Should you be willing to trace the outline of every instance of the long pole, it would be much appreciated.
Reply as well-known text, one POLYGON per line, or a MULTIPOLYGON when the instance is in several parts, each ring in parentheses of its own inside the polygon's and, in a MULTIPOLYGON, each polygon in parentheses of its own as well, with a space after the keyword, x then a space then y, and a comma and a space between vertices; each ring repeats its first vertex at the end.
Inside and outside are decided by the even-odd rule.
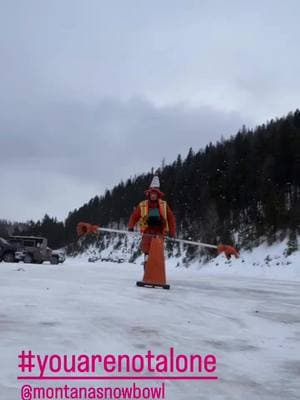
MULTIPOLYGON (((186 244, 191 245, 216 249, 218 248, 218 246, 205 243, 186 240, 176 238, 172 238, 167 236, 166 239, 172 241, 186 244)), ((97 230, 99 232, 103 231, 106 232, 116 233, 123 234, 131 234, 140 235, 140 233, 139 232, 115 229, 111 228, 106 228, 98 227, 97 230)), ((142 235, 152 236, 156 236, 153 234, 146 234, 148 233, 142 235)))

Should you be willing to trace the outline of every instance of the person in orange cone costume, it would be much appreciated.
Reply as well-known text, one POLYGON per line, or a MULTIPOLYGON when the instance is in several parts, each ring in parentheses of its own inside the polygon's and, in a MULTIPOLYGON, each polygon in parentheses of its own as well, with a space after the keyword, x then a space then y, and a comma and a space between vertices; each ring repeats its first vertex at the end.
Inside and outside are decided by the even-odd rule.
POLYGON ((153 178, 149 189, 145 191, 146 196, 146 200, 140 202, 130 217, 128 225, 128 230, 133 231, 135 225, 139 222, 141 233, 142 233, 141 248, 145 255, 144 272, 144 276, 143 281, 137 283, 138 286, 150 285, 155 286, 161 286, 168 289, 170 285, 166 285, 165 265, 164 256, 164 236, 175 237, 176 231, 176 221, 173 213, 166 201, 162 200, 164 194, 159 190, 160 185, 158 176, 156 174, 153 178))
POLYGON ((153 178, 149 189, 145 191, 146 198, 147 199, 139 203, 130 217, 128 225, 128 230, 133 231, 135 225, 139 222, 140 224, 140 229, 143 234, 141 244, 141 248, 144 254, 149 254, 152 236, 150 235, 157 235, 175 237, 176 231, 176 221, 173 213, 166 201, 161 198, 165 196, 160 190, 159 178, 156 174, 153 178))

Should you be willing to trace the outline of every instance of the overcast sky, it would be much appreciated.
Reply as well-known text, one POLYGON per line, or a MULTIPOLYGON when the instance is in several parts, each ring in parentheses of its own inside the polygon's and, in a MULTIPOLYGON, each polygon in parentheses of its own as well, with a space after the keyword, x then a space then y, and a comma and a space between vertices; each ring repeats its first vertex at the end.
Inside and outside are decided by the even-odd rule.
POLYGON ((162 160, 173 161, 180 152, 184 157, 191 146, 197 150, 212 141, 235 134, 242 125, 253 127, 271 118, 284 115, 299 107, 300 89, 300 4, 299 0, 273 1, 150 0, 79 0, 0 0, 0 218, 22 221, 41 218, 46 212, 61 219, 66 217, 67 213, 120 181, 158 166, 162 160))

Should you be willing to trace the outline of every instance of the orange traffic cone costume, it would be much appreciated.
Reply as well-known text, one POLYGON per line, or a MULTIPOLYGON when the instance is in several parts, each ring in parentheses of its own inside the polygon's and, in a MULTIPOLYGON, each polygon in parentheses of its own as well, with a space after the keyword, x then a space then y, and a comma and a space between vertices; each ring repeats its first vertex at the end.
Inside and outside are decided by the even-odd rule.
POLYGON ((167 289, 170 287, 166 283, 164 251, 164 235, 174 237, 176 233, 176 226, 175 217, 167 202, 161 199, 165 195, 159 190, 160 185, 159 178, 156 174, 152 180, 150 187, 146 192, 146 200, 140 202, 132 214, 128 224, 128 229, 132 231, 135 225, 139 222, 140 228, 142 235, 141 248, 145 256, 145 264, 143 281, 137 283, 138 286, 159 286, 167 289))

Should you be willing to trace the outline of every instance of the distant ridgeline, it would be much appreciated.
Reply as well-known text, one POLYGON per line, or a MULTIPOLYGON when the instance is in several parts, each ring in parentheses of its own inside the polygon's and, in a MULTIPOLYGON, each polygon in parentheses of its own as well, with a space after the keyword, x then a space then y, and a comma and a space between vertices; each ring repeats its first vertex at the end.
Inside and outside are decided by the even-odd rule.
MULTIPOLYGON (((190 238, 213 244, 219 242, 233 243, 243 249, 255 247, 263 240, 267 240, 270 244, 279 239, 288 238, 288 252, 297 250, 297 237, 300 233, 300 111, 297 110, 283 118, 273 120, 251 131, 244 127, 234 136, 227 140, 222 140, 196 152, 191 149, 184 160, 180 154, 172 164, 162 166, 160 175, 161 187, 170 205, 176 214, 179 237, 190 238)), ((57 247, 68 245, 73 251, 83 249, 97 240, 98 246, 103 248, 110 245, 122 247, 129 240, 132 249, 137 250, 136 244, 129 239, 105 236, 105 241, 97 238, 89 238, 78 248, 76 233, 76 224, 81 221, 99 224, 103 226, 124 228, 135 205, 144 198, 144 190, 149 186, 152 174, 143 174, 122 182, 101 196, 95 197, 78 209, 71 212, 63 223, 46 215, 42 221, 28 223, 26 233, 39 234, 48 237, 50 246, 57 247)), ((189 259, 198 256, 199 248, 190 248, 186 254, 189 259)), ((169 244, 168 251, 179 255, 182 249, 174 249, 169 244)))

